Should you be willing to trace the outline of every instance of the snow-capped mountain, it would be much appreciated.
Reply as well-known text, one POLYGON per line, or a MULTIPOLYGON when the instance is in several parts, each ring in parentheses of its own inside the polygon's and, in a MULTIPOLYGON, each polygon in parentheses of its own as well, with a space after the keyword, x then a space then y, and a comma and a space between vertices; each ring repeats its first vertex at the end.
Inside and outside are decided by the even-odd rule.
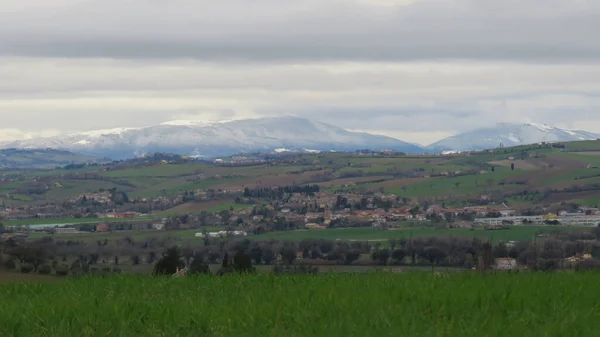
POLYGON ((166 152, 211 158, 236 154, 241 152, 270 151, 277 149, 306 149, 328 151, 351 151, 359 149, 369 149, 373 150, 388 149, 412 153, 426 152, 424 148, 389 137, 365 133, 351 132, 335 126, 302 118, 285 116, 279 117, 216 122, 173 121, 150 127, 136 128, 123 128, 85 132, 54 137, 16 141, 1 145, 1 148, 44 148, 63 149, 79 153, 116 159, 127 158, 155 152, 166 152))
POLYGON ((444 151, 453 151, 476 150, 495 148, 501 144, 506 147, 545 142, 557 142, 587 140, 594 140, 600 138, 600 134, 596 134, 585 131, 562 129, 544 124, 540 124, 529 122, 519 124, 505 123, 500 123, 493 127, 483 128, 474 130, 449 137, 429 145, 427 148, 433 151, 439 152, 444 151))

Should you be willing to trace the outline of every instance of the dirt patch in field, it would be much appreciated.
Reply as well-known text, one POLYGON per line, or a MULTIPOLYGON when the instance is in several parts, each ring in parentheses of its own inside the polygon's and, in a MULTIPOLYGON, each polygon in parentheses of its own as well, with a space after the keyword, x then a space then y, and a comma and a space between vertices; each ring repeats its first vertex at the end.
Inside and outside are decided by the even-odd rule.
POLYGON ((204 210, 221 205, 228 201, 220 200, 210 200, 212 201, 200 202, 190 202, 179 205, 169 209, 168 212, 179 213, 198 213, 204 210))
POLYGON ((389 180, 393 178, 390 176, 370 176, 366 177, 342 178, 318 183, 319 186, 327 188, 334 187, 340 187, 352 183, 366 183, 373 182, 381 180, 389 180))
POLYGON ((578 168, 583 168, 588 164, 579 160, 561 156, 557 155, 553 155, 555 156, 551 156, 536 160, 539 162, 538 166, 546 166, 550 168, 559 169, 570 169, 570 170, 578 168))
POLYGON ((313 183, 319 175, 326 174, 332 170, 320 170, 318 171, 309 171, 297 174, 293 173, 271 173, 261 176, 246 179, 234 182, 231 182, 220 184, 213 186, 214 189, 231 190, 238 190, 246 188, 265 187, 270 187, 285 186, 293 184, 304 184, 313 183))
POLYGON ((513 160, 515 161, 507 160, 498 160, 500 161, 495 161, 489 162, 489 164, 504 167, 508 167, 509 169, 514 162, 514 164, 515 168, 521 170, 537 170, 538 168, 537 166, 527 161, 521 160, 513 160))
POLYGON ((385 189, 398 189, 403 187, 401 186, 409 186, 420 183, 426 181, 431 178, 419 177, 421 178, 412 178, 400 179, 390 180, 371 185, 376 188, 382 187, 385 189))

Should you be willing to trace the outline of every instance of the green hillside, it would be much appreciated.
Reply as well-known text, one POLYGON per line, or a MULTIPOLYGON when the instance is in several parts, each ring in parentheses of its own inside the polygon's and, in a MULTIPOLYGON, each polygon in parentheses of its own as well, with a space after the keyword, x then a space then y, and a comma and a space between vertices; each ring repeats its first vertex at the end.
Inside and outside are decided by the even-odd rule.
POLYGON ((600 180, 600 141, 585 141, 560 144, 523 146, 452 155, 407 156, 372 156, 350 153, 306 154, 262 164, 221 166, 206 162, 156 163, 125 162, 112 165, 76 167, 57 170, 6 170, 0 173, 3 178, 0 182, 0 201, 13 206, 65 200, 103 189, 116 188, 127 193, 133 198, 175 197, 188 191, 217 190, 233 191, 255 186, 266 187, 314 183, 331 192, 345 190, 362 192, 377 191, 395 194, 399 197, 467 205, 485 196, 497 201, 512 202, 517 206, 563 202, 575 202, 583 205, 596 206, 598 201, 595 197, 600 180), (528 195, 523 198, 524 190, 528 195))

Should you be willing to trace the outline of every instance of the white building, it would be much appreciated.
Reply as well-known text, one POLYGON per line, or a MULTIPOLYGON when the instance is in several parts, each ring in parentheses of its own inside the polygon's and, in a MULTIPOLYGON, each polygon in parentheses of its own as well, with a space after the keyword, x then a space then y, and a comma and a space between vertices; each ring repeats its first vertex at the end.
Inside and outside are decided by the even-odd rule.
MULTIPOLYGON (((209 237, 219 237, 238 236, 247 236, 247 232, 241 231, 219 231, 217 232, 208 232, 207 235, 209 237)), ((204 237, 204 233, 196 233, 195 236, 203 238, 204 237)))

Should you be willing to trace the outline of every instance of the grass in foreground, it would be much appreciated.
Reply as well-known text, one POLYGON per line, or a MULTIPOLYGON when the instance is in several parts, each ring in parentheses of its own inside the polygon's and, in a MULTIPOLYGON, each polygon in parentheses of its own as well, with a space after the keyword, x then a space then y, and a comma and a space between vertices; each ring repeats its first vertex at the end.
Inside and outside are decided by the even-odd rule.
POLYGON ((462 273, 443 275, 417 273, 399 274, 330 274, 323 276, 291 276, 278 278, 272 275, 266 275, 187 278, 182 279, 139 277, 92 278, 44 284, 27 283, 0 286, 0 335, 7 336, 315 336, 596 336, 600 328, 600 293, 594 290, 597 285, 598 274, 543 273, 497 274, 462 273))

